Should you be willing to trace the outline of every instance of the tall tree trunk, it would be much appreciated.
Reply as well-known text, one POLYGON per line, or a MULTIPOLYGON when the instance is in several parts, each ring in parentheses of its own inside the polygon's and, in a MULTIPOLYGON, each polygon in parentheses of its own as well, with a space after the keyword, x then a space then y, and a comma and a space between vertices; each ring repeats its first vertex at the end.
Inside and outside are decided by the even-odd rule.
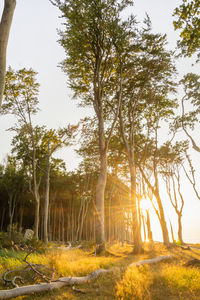
POLYGON ((61 239, 61 211, 59 208, 59 215, 58 224, 59 222, 58 231, 58 239, 60 243, 61 239))
POLYGON ((171 221, 170 222, 171 233, 173 244, 177 244, 176 243, 174 236, 173 227, 171 221))
POLYGON ((104 195, 106 183, 107 175, 107 160, 105 148, 100 147, 100 171, 96 188, 96 209, 95 228, 96 248, 96 254, 100 254, 101 252, 105 250, 105 244, 104 223, 104 195))
MULTIPOLYGON (((168 231, 167 226, 165 219, 165 216, 163 207, 159 192, 158 180, 156 180, 156 184, 155 187, 153 187, 145 174, 141 166, 142 165, 138 165, 142 175, 148 187, 152 192, 152 193, 155 197, 158 205, 158 210, 154 207, 156 213, 158 217, 161 227, 163 239, 164 244, 168 247, 170 246, 168 231)), ((156 179, 156 176, 155 177, 156 179)))
POLYGON ((152 231, 151 230, 151 226, 150 219, 149 210, 146 210, 147 216, 147 222, 146 220, 147 227, 148 241, 151 242, 153 241, 152 231))
POLYGON ((143 227, 144 239, 145 243, 146 241, 146 231, 145 222, 145 218, 143 214, 142 215, 142 221, 143 227))
POLYGON ((22 227, 23 221, 24 208, 23 204, 20 208, 19 215, 20 213, 19 224, 19 232, 22 232, 23 225, 22 227))
POLYGON ((47 243, 48 241, 48 221, 49 203, 49 196, 50 178, 50 161, 49 146, 49 142, 48 144, 47 160, 46 163, 47 163, 46 170, 46 191, 45 195, 44 210, 44 242, 47 243))
POLYGON ((52 203, 49 203, 49 207, 48 218, 48 240, 51 241, 52 241, 52 224, 51 209, 51 205, 50 204, 52 203))
POLYGON ((109 219, 108 220, 108 240, 110 243, 111 239, 111 197, 109 197, 108 210, 108 215, 109 219))
POLYGON ((178 239, 181 244, 185 243, 183 242, 182 231, 182 222, 181 217, 182 219, 182 214, 180 213, 178 213, 178 239))
POLYGON ((5 205, 3 208, 1 219, 1 224, 0 231, 3 231, 3 227, 5 214, 5 205))
POLYGON ((66 241, 65 240, 65 221, 64 214, 63 203, 61 199, 61 209, 62 223, 62 242, 66 241))
POLYGON ((37 199, 35 205, 35 215, 34 230, 34 234, 36 239, 38 239, 39 235, 39 221, 40 213, 39 215, 40 207, 40 199, 37 199))
POLYGON ((138 218, 137 206, 136 189, 136 170, 135 165, 133 159, 129 160, 129 164, 131 180, 131 202, 132 212, 132 216, 133 224, 132 222, 133 230, 133 237, 134 245, 133 252, 139 254, 137 253, 141 253, 142 249, 141 234, 139 227, 138 218))
POLYGON ((4 8, 0 24, 0 112, 1 110, 2 102, 3 98, 5 82, 6 64, 6 56, 8 41, 10 30, 14 12, 16 5, 16 0, 4 0, 4 8))
POLYGON ((165 219, 164 211, 161 199, 158 191, 156 191, 155 194, 158 205, 160 217, 159 219, 161 227, 163 237, 163 241, 165 245, 165 246, 169 247, 170 245, 168 232, 167 225, 165 219))
POLYGON ((54 211, 53 224, 53 241, 56 241, 56 213, 57 211, 56 206, 53 211, 54 211))
POLYGON ((12 193, 10 194, 9 195, 9 203, 8 201, 9 207, 9 236, 11 239, 12 228, 13 222, 13 218, 15 209, 16 201, 16 195, 13 195, 12 193))

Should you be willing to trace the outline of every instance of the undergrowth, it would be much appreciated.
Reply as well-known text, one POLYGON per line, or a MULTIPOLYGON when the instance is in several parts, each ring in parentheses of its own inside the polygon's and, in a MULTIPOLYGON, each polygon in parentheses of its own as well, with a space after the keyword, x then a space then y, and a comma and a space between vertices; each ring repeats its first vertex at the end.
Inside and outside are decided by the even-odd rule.
POLYGON ((116 288, 116 298, 123 300, 165 300, 170 299, 193 300, 200 300, 200 269, 196 268, 189 268, 182 266, 171 264, 162 263, 154 266, 140 266, 139 268, 133 267, 128 268, 120 282, 117 283, 116 288))
MULTIPOLYGON (((28 299, 39 300, 52 299, 91 299, 106 300, 106 299, 133 300, 200 300, 200 269, 196 267, 185 267, 184 264, 188 259, 200 257, 200 251, 194 250, 182 251, 180 247, 175 247, 168 250, 160 244, 155 244, 154 249, 148 250, 142 255, 134 255, 131 253, 132 249, 130 245, 115 244, 107 248, 112 255, 96 257, 91 255, 92 248, 80 249, 73 249, 68 251, 60 250, 50 247, 43 253, 31 253, 28 257, 28 261, 32 263, 45 265, 57 271, 56 276, 83 276, 97 269, 102 268, 108 269, 112 268, 112 272, 101 275, 96 279, 88 283, 76 287, 85 291, 85 294, 76 293, 69 287, 64 287, 63 289, 45 294, 19 297, 16 299, 28 299), (131 267, 127 266, 133 262, 164 254, 171 254, 176 258, 168 263, 164 262, 149 266, 131 267)), ((23 260, 27 252, 22 251, 2 250, 0 252, 0 271, 1 275, 6 269, 13 269, 25 262, 23 260)))

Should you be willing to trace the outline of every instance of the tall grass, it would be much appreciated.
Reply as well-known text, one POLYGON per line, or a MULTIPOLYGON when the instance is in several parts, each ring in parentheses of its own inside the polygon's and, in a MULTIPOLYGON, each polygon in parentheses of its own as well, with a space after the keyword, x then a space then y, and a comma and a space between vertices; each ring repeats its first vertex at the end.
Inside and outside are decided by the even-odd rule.
MULTIPOLYGON (((31 263, 36 264, 40 264, 52 267, 52 269, 56 269, 56 273, 60 276, 83 276, 97 269, 102 268, 106 269, 115 265, 119 258, 111 257, 100 257, 88 256, 89 253, 87 253, 79 249, 67 251, 58 250, 56 251, 51 250, 43 254, 33 253, 28 256, 27 260, 31 263)), ((20 265, 24 264, 23 260, 26 254, 25 252, 6 252, 4 251, 0 253, 0 264, 1 266, 0 271, 4 269, 8 269, 10 270, 15 268, 20 265)))
POLYGON ((117 283, 116 292, 116 298, 123 300, 163 300, 167 299, 196 300, 200 300, 200 270, 196 268, 187 268, 182 266, 165 264, 162 264, 158 266, 145 266, 137 268, 135 267, 129 267, 125 273, 121 281, 117 283))

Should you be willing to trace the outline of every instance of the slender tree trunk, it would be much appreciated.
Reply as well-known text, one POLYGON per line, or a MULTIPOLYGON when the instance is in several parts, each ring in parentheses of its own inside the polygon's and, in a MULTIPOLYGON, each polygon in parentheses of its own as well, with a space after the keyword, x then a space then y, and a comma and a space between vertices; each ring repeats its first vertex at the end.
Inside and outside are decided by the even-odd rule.
POLYGON ((165 246, 169 247, 170 245, 168 232, 167 225, 165 219, 164 211, 161 199, 159 194, 157 190, 155 194, 158 205, 160 217, 159 219, 161 227, 163 237, 163 241, 165 245, 165 246))
POLYGON ((54 216, 53 221, 54 219, 53 224, 53 240, 56 241, 56 214, 57 210, 55 206, 54 211, 54 216))
POLYGON ((108 224, 108 240, 110 243, 111 239, 111 197, 109 198, 108 209, 108 217, 109 215, 108 224))
POLYGON ((35 205, 35 217, 34 230, 35 238, 38 239, 39 235, 39 220, 40 214, 39 216, 40 210, 40 201, 41 200, 37 199, 35 205))
POLYGON ((135 165, 133 160, 129 160, 129 164, 131 180, 131 205, 132 209, 133 229, 133 237, 134 245, 133 252, 137 254, 142 252, 142 246, 141 233, 139 227, 138 216, 137 207, 136 188, 136 170, 135 165))
POLYGON ((23 204, 20 208, 20 212, 19 227, 19 232, 22 232, 22 227, 23 229, 22 223, 23 225, 23 219, 24 209, 23 204))
POLYGON ((95 227, 96 247, 96 254, 100 254, 101 252, 105 250, 105 244, 104 223, 104 195, 106 183, 107 175, 107 160, 105 147, 103 151, 101 146, 100 149, 100 171, 96 188, 96 212, 95 227))
POLYGON ((13 222, 13 218, 15 210, 16 200, 16 195, 10 194, 9 195, 9 204, 8 202, 9 206, 9 236, 11 239, 12 228, 13 222))
POLYGON ((146 231, 145 222, 145 218, 143 214, 142 215, 142 219, 143 229, 144 237, 144 241, 146 241, 146 231))
POLYGON ((1 219, 1 227, 0 231, 3 231, 3 227, 5 214, 5 205, 3 208, 1 219))
POLYGON ((151 242, 153 241, 152 231, 151 230, 151 226, 150 219, 149 210, 146 210, 147 216, 147 222, 146 220, 147 227, 148 241, 151 242))
POLYGON ((3 98, 5 82, 6 64, 6 55, 8 42, 10 30, 14 12, 16 5, 16 0, 4 0, 4 8, 0 24, 0 112, 1 110, 2 102, 3 98))
POLYGON ((51 205, 49 202, 49 206, 48 219, 48 240, 51 241, 52 241, 52 224, 51 209, 51 205))
POLYGON ((178 239, 182 245, 184 242, 183 243, 182 231, 182 219, 181 221, 182 217, 182 215, 180 212, 178 215, 178 239))
POLYGON ((50 161, 49 146, 49 142, 48 144, 47 161, 46 178, 46 191, 45 195, 44 210, 44 242, 47 243, 48 241, 48 221, 49 203, 49 197, 50 179, 50 161))
POLYGON ((174 236, 173 227, 171 221, 170 223, 171 233, 173 244, 177 244, 176 243, 174 236))
POLYGON ((61 210, 62 224, 62 242, 66 241, 65 240, 65 236, 64 238, 65 234, 65 226, 64 222, 65 224, 64 220, 65 222, 64 216, 64 212, 62 200, 61 201, 61 210))
MULTIPOLYGON (((149 189, 151 190, 155 197, 157 202, 159 211, 157 210, 156 209, 156 213, 158 217, 161 227, 163 239, 164 244, 168 247, 170 246, 168 231, 167 226, 165 219, 165 216, 163 207, 159 192, 158 184, 158 180, 156 180, 157 183, 155 187, 152 186, 145 174, 141 166, 139 165, 138 165, 142 175, 149 189)), ((156 179, 156 176, 155 177, 156 179)), ((155 210, 155 207, 154 208, 155 210)))
POLYGON ((76 235, 75 239, 78 240, 79 240, 80 225, 82 212, 84 203, 82 202, 84 202, 84 198, 81 198, 81 202, 79 210, 79 212, 77 220, 77 226, 76 235))
POLYGON ((58 239, 60 243, 61 239, 61 212, 59 209, 59 216, 58 223, 59 221, 58 232, 58 239))

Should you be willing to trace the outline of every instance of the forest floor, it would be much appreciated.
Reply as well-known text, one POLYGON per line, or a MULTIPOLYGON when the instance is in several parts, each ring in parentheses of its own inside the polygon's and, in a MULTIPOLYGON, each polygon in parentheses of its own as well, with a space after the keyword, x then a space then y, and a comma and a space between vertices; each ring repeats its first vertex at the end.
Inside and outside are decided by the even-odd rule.
MULTIPOLYGON (((56 270, 56 277, 67 276, 84 276, 99 268, 112 269, 109 273, 102 274, 97 278, 86 284, 76 285, 76 289, 82 290, 82 294, 73 290, 72 287, 65 287, 59 290, 38 295, 18 297, 14 299, 30 299, 34 300, 57 299, 92 299, 99 300, 114 299, 147 300, 200 300, 200 266, 185 266, 185 263, 194 258, 200 259, 200 249, 192 248, 187 250, 177 246, 166 249, 160 242, 153 245, 145 245, 145 252, 141 255, 133 255, 131 252, 133 248, 129 245, 122 246, 118 243, 108 247, 110 255, 106 254, 105 256, 95 257, 91 254, 92 248, 85 247, 82 249, 60 250, 53 248, 49 248, 42 253, 32 253, 28 258, 29 262, 37 264, 44 264, 56 270), (155 257, 160 255, 172 255, 173 259, 166 262, 163 262, 152 265, 146 265, 138 267, 130 267, 129 265, 133 262, 155 257)), ((0 270, 1 276, 6 269, 14 269, 18 266, 24 264, 23 260, 26 254, 22 251, 2 250, 0 252, 0 270)), ((0 289, 6 289, 3 285, 3 280, 0 281, 0 289)))

